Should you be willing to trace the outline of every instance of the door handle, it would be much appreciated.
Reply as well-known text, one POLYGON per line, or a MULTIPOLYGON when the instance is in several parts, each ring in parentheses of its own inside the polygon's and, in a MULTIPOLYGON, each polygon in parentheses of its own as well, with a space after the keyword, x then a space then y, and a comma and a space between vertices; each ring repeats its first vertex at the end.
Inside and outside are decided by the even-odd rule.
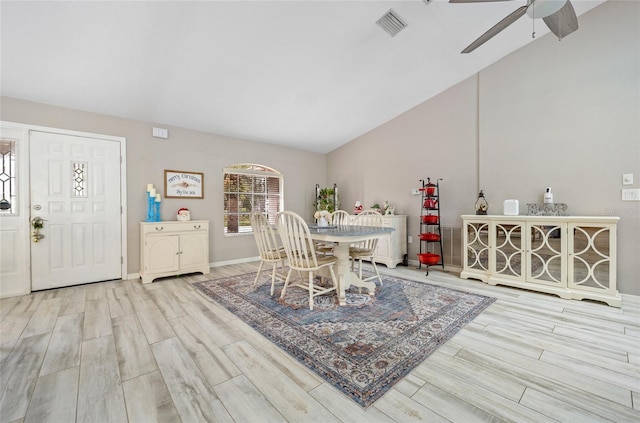
POLYGON ((31 221, 32 230, 31 233, 32 242, 37 243, 42 239, 44 238, 44 235, 40 233, 40 231, 44 226, 44 221, 46 220, 40 217, 34 217, 31 221))

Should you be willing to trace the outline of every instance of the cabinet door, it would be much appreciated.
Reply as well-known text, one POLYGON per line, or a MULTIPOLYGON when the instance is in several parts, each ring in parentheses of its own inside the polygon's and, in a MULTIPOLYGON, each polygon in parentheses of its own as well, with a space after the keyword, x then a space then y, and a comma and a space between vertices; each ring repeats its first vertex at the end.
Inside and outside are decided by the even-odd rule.
POLYGON ((463 253, 463 262, 464 270, 469 270, 478 271, 483 274, 489 274, 490 245, 489 240, 490 226, 489 222, 471 221, 465 222, 463 233, 463 242, 465 250, 463 253))
POLYGON ((193 267, 200 267, 204 265, 208 265, 208 238, 206 233, 202 232, 191 234, 184 234, 180 236, 180 269, 185 269, 193 267))
POLYGON ((563 222, 545 221, 538 221, 535 223, 527 223, 526 226, 526 273, 526 278, 528 282, 537 283, 564 288, 567 286, 566 240, 567 224, 563 222))
POLYGON ((169 272, 178 270, 179 266, 179 235, 164 235, 162 236, 148 236, 145 242, 145 247, 146 251, 145 256, 145 270, 147 274, 169 272))
POLYGON ((616 291, 616 225, 599 224, 581 224, 575 223, 569 225, 568 249, 569 253, 568 274, 568 282, 569 288, 584 291, 611 293, 616 291))
POLYGON ((492 242, 495 247, 495 259, 492 264, 496 267, 492 270, 492 274, 517 280, 524 280, 526 274, 523 264, 525 239, 526 231, 524 222, 496 222, 494 228, 495 240, 492 242))
POLYGON ((378 239, 377 247, 374 253, 375 258, 387 259, 391 259, 391 251, 390 247, 391 239, 391 235, 386 235, 378 239))

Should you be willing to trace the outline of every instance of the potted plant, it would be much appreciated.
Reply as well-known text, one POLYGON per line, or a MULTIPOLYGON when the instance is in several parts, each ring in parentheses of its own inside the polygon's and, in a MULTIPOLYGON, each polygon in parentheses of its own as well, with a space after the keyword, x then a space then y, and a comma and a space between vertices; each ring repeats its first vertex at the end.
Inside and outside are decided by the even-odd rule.
POLYGON ((329 187, 320 189, 319 185, 316 183, 316 190, 317 196, 316 201, 314 204, 316 210, 325 210, 332 214, 339 206, 339 202, 338 198, 337 189, 335 186, 332 188, 329 187))

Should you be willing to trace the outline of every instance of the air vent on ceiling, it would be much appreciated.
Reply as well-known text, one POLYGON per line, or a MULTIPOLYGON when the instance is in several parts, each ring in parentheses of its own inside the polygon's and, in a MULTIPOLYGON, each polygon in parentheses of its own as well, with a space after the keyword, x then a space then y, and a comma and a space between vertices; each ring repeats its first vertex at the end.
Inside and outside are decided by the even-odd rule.
POLYGON ((390 9, 387 13, 380 18, 376 23, 386 31, 390 35, 393 37, 396 35, 408 25, 398 16, 396 12, 390 9))

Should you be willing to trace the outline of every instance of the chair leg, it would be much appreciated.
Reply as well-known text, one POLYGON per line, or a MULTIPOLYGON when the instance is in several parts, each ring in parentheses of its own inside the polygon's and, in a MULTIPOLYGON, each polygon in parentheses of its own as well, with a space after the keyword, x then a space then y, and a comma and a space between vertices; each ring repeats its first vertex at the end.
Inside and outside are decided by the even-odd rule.
POLYGON ((272 276, 272 280, 270 294, 271 295, 273 296, 275 288, 275 283, 277 267, 277 262, 275 262, 273 263, 272 276))
POLYGON ((290 269, 285 280, 284 286, 280 296, 280 298, 283 298, 284 296, 289 283, 292 270, 293 269, 290 269))
POLYGON ((314 303, 313 296, 313 272, 308 272, 308 282, 309 298, 309 302, 310 310, 313 310, 313 301, 314 303))
POLYGON ((378 270, 377 265, 374 259, 372 257, 371 262, 373 267, 379 281, 382 288, 383 284, 380 274, 378 270))
POLYGON ((254 282, 252 289, 255 289, 257 285, 259 277, 263 267, 264 263, 265 262, 261 260, 254 282))

